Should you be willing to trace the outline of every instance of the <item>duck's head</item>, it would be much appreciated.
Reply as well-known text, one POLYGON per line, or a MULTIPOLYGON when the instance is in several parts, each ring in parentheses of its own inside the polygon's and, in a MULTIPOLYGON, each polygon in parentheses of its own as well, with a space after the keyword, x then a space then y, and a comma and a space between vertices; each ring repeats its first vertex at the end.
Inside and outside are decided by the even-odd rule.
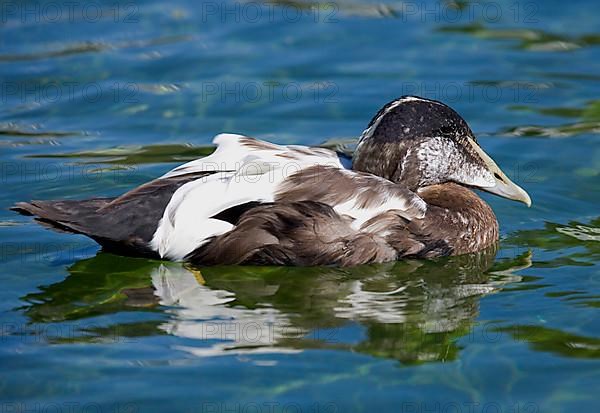
POLYGON ((375 115, 362 135, 353 158, 353 169, 374 174, 396 182, 402 182, 414 190, 431 185, 450 182, 481 189, 499 196, 532 205, 528 194, 506 176, 494 161, 479 145, 473 133, 465 121, 458 113, 443 103, 414 96, 404 96, 387 104, 375 115))

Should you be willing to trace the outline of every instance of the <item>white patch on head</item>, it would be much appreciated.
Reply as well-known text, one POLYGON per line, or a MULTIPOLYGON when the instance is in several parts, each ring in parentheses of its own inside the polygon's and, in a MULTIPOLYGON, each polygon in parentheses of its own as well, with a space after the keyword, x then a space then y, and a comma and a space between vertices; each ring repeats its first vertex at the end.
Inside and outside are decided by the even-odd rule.
POLYGON ((434 184, 450 180, 455 182, 478 187, 485 187, 489 186, 490 179, 494 181, 492 174, 483 166, 468 162, 458 143, 450 139, 439 137, 433 137, 420 144, 417 148, 418 167, 424 184, 434 184))
POLYGON ((414 102, 412 101, 425 102, 432 103, 441 105, 441 103, 439 102, 424 98, 423 98, 416 96, 405 96, 396 100, 400 103, 414 102))

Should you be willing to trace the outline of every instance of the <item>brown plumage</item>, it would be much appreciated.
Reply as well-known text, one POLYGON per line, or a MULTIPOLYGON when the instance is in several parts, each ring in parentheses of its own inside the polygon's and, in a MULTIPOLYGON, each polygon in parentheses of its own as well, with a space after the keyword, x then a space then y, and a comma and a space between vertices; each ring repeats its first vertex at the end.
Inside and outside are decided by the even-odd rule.
POLYGON ((328 205, 312 201, 284 202, 256 206, 244 213, 233 230, 217 237, 206 245, 198 249, 189 256, 190 261, 207 265, 222 264, 297 265, 303 266, 314 265, 356 265, 369 262, 381 262, 395 260, 396 252, 384 239, 376 234, 365 233, 352 229, 348 219, 341 217, 328 205))
POLYGON ((358 230, 351 228, 351 220, 339 215, 327 204, 307 200, 290 202, 286 201, 252 207, 243 213, 233 230, 212 240, 189 256, 190 261, 206 265, 222 264, 327 265, 349 266, 390 261, 405 258, 423 258, 470 253, 493 245, 498 240, 498 225, 492 209, 470 190, 452 183, 431 186, 420 194, 429 206, 424 218, 409 220, 404 218, 396 211, 389 211, 373 217, 358 230))
POLYGON ((361 136, 353 160, 352 169, 345 168, 337 154, 327 149, 277 145, 238 135, 218 135, 214 141, 219 147, 211 156, 184 164, 161 177, 115 198, 98 198, 80 201, 37 201, 18 203, 13 209, 24 214, 34 215, 43 224, 62 231, 88 235, 106 248, 118 253, 188 260, 200 265, 234 264, 279 265, 332 265, 349 266, 411 258, 426 258, 475 252, 496 244, 499 234, 497 220, 491 208, 470 189, 477 188, 530 205, 529 196, 509 179, 479 145, 465 121, 454 110, 439 102, 406 95, 389 103, 378 112, 361 136))

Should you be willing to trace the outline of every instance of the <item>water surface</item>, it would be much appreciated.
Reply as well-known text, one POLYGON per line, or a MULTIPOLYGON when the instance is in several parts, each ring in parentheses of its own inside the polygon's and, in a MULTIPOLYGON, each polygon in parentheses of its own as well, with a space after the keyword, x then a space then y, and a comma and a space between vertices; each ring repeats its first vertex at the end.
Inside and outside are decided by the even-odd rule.
POLYGON ((552 412, 597 411, 600 382, 600 208, 600 33, 595 1, 411 2, 345 1, 331 2, 176 2, 91 2, 92 6, 46 1, 4 2, 0 22, 0 175, 3 189, 0 193, 0 366, 0 411, 234 411, 552 412), (182 264, 120 257, 103 252, 90 239, 51 232, 7 210, 17 200, 113 196, 159 175, 178 164, 211 153, 211 137, 220 132, 238 132, 282 143, 317 144, 349 148, 380 106, 399 95, 410 93, 443 100, 463 114, 483 145, 510 177, 532 195, 532 209, 484 194, 502 223, 500 248, 468 256, 428 261, 414 261, 350 268, 263 268, 241 267, 192 268, 182 264))

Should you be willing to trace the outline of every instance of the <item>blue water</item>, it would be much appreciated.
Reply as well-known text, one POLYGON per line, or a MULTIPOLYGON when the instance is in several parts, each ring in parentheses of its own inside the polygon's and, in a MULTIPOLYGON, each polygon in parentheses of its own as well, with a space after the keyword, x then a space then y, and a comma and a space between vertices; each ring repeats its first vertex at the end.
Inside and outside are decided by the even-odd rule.
POLYGON ((124 1, 64 2, 57 0, 0 2, 0 263, 0 411, 121 412, 172 411, 203 412, 340 412, 344 411, 445 412, 597 412, 600 383, 600 144, 600 33, 595 1, 406 2, 344 1, 322 3, 287 1, 267 2, 124 1), (278 142, 336 146, 352 143, 381 105, 402 94, 417 94, 447 102, 464 116, 485 148, 511 178, 530 193, 532 208, 483 194, 501 221, 501 249, 465 257, 354 268, 192 268, 179 264, 111 256, 87 238, 54 233, 7 210, 15 201, 116 195, 161 174, 180 163, 210 153, 211 136, 224 131, 242 133, 278 142))

